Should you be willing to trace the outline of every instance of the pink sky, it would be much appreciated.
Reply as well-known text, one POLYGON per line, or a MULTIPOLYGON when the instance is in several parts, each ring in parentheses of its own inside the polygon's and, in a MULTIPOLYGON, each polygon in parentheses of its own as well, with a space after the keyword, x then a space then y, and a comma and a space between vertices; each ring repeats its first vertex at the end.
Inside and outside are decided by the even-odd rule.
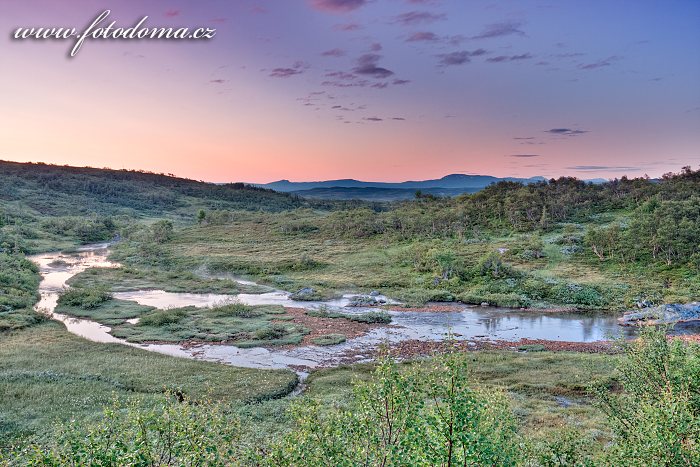
POLYGON ((603 1, 573 2, 544 9, 536 2, 443 2, 307 0, 271 1, 127 1, 84 0, 72 2, 12 0, 0 4, 1 53, 0 96, 0 159, 149 170, 217 182, 234 181, 313 180, 343 178, 390 181, 435 178, 451 173, 477 173, 501 176, 574 175, 583 178, 652 175, 700 163, 700 68, 695 47, 700 41, 700 2, 636 3, 634 10, 603 1), (150 25, 216 26, 218 35, 210 42, 87 41, 77 57, 68 60, 69 41, 12 41, 9 33, 19 26, 83 26, 108 5, 119 25, 129 26, 146 14, 150 25))

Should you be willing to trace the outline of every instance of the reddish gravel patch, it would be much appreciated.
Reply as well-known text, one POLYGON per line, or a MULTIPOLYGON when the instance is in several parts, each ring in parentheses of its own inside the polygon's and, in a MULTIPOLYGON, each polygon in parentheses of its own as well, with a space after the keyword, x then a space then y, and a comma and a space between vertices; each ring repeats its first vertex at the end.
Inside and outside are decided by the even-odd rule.
MULTIPOLYGON (((371 330, 378 327, 387 326, 380 324, 361 323, 342 318, 325 318, 309 316, 304 308, 293 308, 285 307, 286 315, 293 317, 291 322, 305 327, 310 330, 309 334, 305 335, 300 345, 311 344, 314 338, 329 334, 344 334, 348 340, 365 335, 371 330)), ((290 321, 279 321, 287 323, 290 321)), ((296 345, 289 347, 295 347, 296 345)))
POLYGON ((670 336, 671 339, 678 339, 686 342, 690 342, 700 344, 700 334, 689 334, 691 335, 686 335, 670 336))
MULTIPOLYGON (((525 345, 542 345, 546 351, 557 351, 612 354, 617 352, 613 342, 603 341, 586 343, 542 340, 522 339, 518 341, 494 341, 482 340, 446 342, 411 340, 398 343, 391 346, 389 350, 391 354, 400 359, 408 359, 436 354, 452 348, 462 352, 489 350, 505 350, 518 351, 518 347, 525 345)), ((379 349, 363 350, 358 349, 357 351, 349 351, 341 357, 343 361, 350 362, 358 355, 376 357, 379 349)))

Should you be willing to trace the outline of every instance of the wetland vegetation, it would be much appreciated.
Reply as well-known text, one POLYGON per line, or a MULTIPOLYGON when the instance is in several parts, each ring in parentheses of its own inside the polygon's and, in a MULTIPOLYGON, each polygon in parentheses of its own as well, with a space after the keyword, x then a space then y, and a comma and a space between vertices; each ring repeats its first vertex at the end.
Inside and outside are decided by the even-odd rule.
MULTIPOLYGON (((299 379, 292 370, 248 369, 157 354, 139 348, 86 341, 31 309, 38 299, 39 269, 24 255, 116 239, 111 258, 122 267, 89 269, 71 279, 69 288, 60 295, 57 311, 111 326, 113 334, 132 342, 229 342, 241 347, 292 345, 307 339, 318 346, 337 346, 349 337, 333 330, 312 334, 296 314, 279 306, 221 303, 209 308, 160 309, 113 297, 118 292, 152 289, 173 292, 235 294, 311 288, 319 299, 376 291, 414 307, 433 301, 549 309, 606 310, 695 301, 700 295, 700 172, 687 169, 659 180, 624 179, 596 185, 566 178, 528 185, 502 182, 474 194, 448 198, 420 195, 414 200, 389 204, 313 201, 239 184, 213 185, 154 174, 1 162, 0 167, 0 450, 0 461, 13 465, 156 463, 166 454, 173 462, 254 465, 382 464, 615 465, 691 465, 700 462, 700 352, 691 339, 670 341, 654 330, 610 353, 551 352, 530 344, 507 350, 449 352, 398 362, 388 356, 375 362, 311 371, 301 397, 289 398, 299 379), (390 425, 402 427, 388 438, 382 430, 390 425), (266 286, 236 281, 242 275, 266 286)), ((387 324, 384 310, 358 314, 319 309, 304 311, 305 318, 387 324)))

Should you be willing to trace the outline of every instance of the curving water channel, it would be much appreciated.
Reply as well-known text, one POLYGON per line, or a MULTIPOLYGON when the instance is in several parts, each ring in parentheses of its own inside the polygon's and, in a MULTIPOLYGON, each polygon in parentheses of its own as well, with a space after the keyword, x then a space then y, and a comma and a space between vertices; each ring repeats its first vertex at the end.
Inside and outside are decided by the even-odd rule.
MULTIPOLYGON (((30 257, 38 265, 43 279, 40 285, 41 299, 34 308, 64 323, 70 332, 95 342, 122 344, 170 355, 224 363, 236 366, 258 368, 287 368, 331 366, 347 360, 352 355, 352 361, 365 361, 373 349, 383 343, 395 343, 408 340, 441 341, 451 332, 459 340, 497 340, 516 341, 522 338, 580 342, 605 340, 615 336, 632 336, 634 328, 619 327, 615 316, 608 314, 585 313, 558 313, 461 306, 458 311, 440 312, 390 311, 392 322, 390 326, 375 328, 365 335, 337 345, 324 347, 309 345, 288 349, 251 348, 243 349, 230 345, 204 345, 193 347, 185 347, 175 344, 134 344, 112 336, 109 327, 86 319, 79 319, 55 313, 58 295, 71 277, 91 267, 120 267, 108 259, 108 243, 83 247, 73 254, 50 253, 30 257)), ((140 290, 114 293, 115 298, 164 309, 188 306, 206 307, 235 299, 249 305, 281 305, 295 307, 316 308, 322 305, 331 310, 346 307, 353 295, 346 295, 339 299, 320 302, 299 302, 291 300, 288 292, 274 291, 266 293, 229 295, 213 294, 171 293, 160 290, 140 290)), ((343 308, 344 313, 362 313, 371 310, 367 308, 343 308)))

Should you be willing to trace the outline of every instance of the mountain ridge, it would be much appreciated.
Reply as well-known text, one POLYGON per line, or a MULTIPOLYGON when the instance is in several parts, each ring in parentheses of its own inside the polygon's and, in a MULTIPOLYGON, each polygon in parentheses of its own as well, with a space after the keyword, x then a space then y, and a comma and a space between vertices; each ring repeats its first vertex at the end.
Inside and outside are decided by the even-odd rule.
POLYGON ((526 178, 510 177, 497 177, 489 175, 469 174, 455 174, 446 175, 440 179, 412 180, 400 182, 371 182, 354 179, 342 179, 301 182, 295 182, 285 179, 263 184, 252 184, 256 186, 286 192, 304 191, 319 188, 377 188, 400 189, 429 189, 448 188, 452 189, 463 188, 472 190, 484 188, 489 185, 501 181, 510 181, 528 184, 547 180, 547 178, 540 176, 526 178))

